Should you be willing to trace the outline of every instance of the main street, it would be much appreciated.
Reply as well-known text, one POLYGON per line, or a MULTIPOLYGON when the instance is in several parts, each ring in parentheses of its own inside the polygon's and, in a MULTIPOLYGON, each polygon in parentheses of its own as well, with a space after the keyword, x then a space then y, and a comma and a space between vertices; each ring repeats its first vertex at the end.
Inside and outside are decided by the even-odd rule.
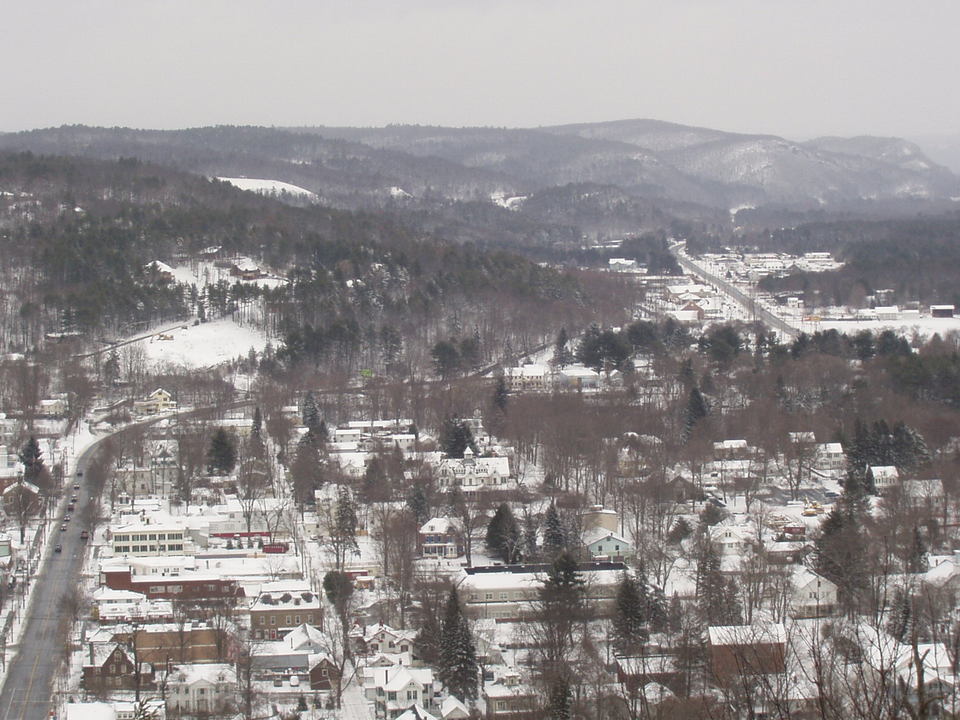
POLYGON ((64 653, 63 644, 67 637, 62 623, 72 623, 74 618, 65 616, 63 601, 79 592, 81 572, 87 547, 79 535, 82 529, 80 519, 91 500, 86 471, 98 444, 94 444, 79 456, 76 469, 85 475, 64 479, 64 492, 67 497, 78 495, 74 513, 78 519, 66 523, 67 531, 61 531, 62 515, 68 499, 63 498, 49 525, 50 536, 39 575, 31 580, 35 583, 24 621, 26 625, 18 644, 18 651, 10 663, 0 696, 0 716, 5 720, 46 720, 50 712, 53 681, 64 653), (62 544, 62 552, 56 554, 53 547, 62 544), (80 486, 80 490, 72 490, 76 481, 80 486))
POLYGON ((780 332, 788 338, 795 338, 799 331, 780 317, 762 307, 755 299, 749 297, 738 288, 696 263, 683 252, 683 243, 675 243, 670 248, 680 265, 687 271, 698 276, 724 294, 734 302, 740 305, 753 316, 761 320, 770 327, 780 332))

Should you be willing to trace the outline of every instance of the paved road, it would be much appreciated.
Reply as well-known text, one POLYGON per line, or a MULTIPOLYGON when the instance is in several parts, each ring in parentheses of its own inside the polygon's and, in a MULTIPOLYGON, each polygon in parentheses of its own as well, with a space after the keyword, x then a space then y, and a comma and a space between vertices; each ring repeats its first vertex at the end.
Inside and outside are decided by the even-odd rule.
POLYGON ((678 246, 670 247, 674 252, 679 264, 688 271, 699 276, 714 286, 772 328, 781 332, 789 338, 795 338, 798 334, 798 330, 779 317, 760 306, 754 299, 750 298, 739 289, 730 283, 705 269, 700 265, 693 262, 687 257, 678 251, 678 246))
MULTIPOLYGON (((49 527, 51 535, 40 573, 32 580, 37 584, 33 591, 31 603, 25 618, 26 626, 19 642, 19 650, 11 662, 0 695, 0 717, 4 720, 45 720, 51 708, 52 683, 59 665, 65 635, 61 632, 60 625, 64 620, 61 606, 62 598, 78 592, 86 545, 80 538, 81 524, 78 519, 67 522, 67 531, 61 531, 61 517, 69 497, 75 494, 79 497, 73 514, 79 518, 90 499, 85 476, 66 480, 66 495, 49 527), (71 489, 75 479, 81 483, 80 491, 71 489), (62 552, 54 553, 54 545, 62 544, 62 552)), ((96 443, 78 457, 77 469, 85 471, 96 447, 96 443)))

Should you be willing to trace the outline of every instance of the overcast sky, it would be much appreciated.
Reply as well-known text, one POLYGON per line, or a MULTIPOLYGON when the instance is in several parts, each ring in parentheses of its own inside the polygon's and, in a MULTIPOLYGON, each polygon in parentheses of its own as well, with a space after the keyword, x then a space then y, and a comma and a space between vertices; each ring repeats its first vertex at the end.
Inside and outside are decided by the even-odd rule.
POLYGON ((0 130, 16 130, 76 123, 166 128, 219 124, 302 125, 380 125, 388 123, 522 126, 646 117, 736 131, 777 133, 799 139, 820 134, 912 135, 960 132, 960 96, 955 87, 960 61, 958 0, 613 0, 358 0, 298 2, 175 0, 60 1, 7 3, 0 17, 0 54, 6 99, 0 107, 0 130))

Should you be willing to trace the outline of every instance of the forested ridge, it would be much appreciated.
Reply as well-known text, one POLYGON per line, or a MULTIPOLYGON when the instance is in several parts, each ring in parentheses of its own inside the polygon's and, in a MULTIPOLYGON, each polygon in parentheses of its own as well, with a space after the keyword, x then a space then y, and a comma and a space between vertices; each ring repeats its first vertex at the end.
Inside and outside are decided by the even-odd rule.
POLYGON ((9 152, 0 156, 2 240, 8 275, 5 326, 20 329, 7 337, 9 347, 31 347, 45 331, 75 331, 96 335, 122 332, 127 325, 194 316, 203 319, 240 312, 281 342, 291 340, 288 357, 322 364, 336 354, 338 362, 384 363, 400 350, 382 351, 384 333, 403 336, 406 345, 427 345, 437 336, 480 335, 484 360, 506 347, 520 349, 552 335, 558 325, 576 326, 590 322, 612 297, 613 286, 544 268, 511 252, 447 241, 439 229, 427 230, 384 213, 337 210, 318 205, 295 207, 220 182, 127 158, 112 162, 9 152), (247 255, 286 283, 271 287, 223 281, 200 288, 180 283, 146 266, 156 260, 173 265, 195 262, 202 249, 220 246, 220 256, 247 255))

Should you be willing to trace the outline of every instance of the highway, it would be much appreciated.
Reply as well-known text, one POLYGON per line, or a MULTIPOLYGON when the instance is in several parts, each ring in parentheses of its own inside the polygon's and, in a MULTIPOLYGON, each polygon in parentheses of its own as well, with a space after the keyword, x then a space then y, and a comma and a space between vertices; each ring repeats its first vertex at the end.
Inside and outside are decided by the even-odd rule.
MULTIPOLYGON (((67 636, 63 624, 74 620, 63 612, 63 598, 75 595, 79 590, 86 543, 80 539, 81 525, 80 518, 90 499, 86 475, 65 479, 64 498, 49 525, 50 537, 39 575, 34 578, 35 585, 25 618, 26 626, 20 639, 18 651, 10 663, 0 696, 0 717, 4 720, 47 720, 52 706, 52 687, 63 653, 63 644, 67 636), (67 531, 60 531, 63 512, 70 497, 75 494, 79 497, 73 514, 78 518, 66 523, 67 531), (55 553, 53 547, 62 544, 62 553, 55 553), (80 485, 79 491, 71 488, 78 480, 80 485)), ((78 457, 77 469, 85 472, 96 449, 95 443, 78 457)))
POLYGON ((798 330, 776 315, 767 310, 730 283, 705 269, 688 258, 685 254, 680 252, 682 244, 675 244, 670 247, 680 265, 686 270, 700 277, 746 309, 751 314, 772 328, 780 332, 788 338, 794 338, 799 334, 798 330))

